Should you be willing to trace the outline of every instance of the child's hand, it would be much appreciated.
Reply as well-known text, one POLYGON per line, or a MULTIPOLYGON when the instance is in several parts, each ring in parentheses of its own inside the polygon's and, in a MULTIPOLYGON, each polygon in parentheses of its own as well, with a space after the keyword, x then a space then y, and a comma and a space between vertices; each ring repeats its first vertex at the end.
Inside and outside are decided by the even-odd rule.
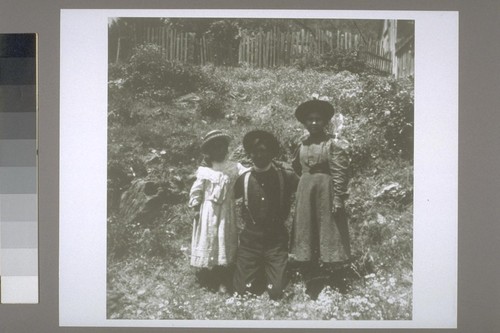
POLYGON ((333 202, 331 209, 331 213, 334 214, 335 214, 344 208, 342 204, 334 203, 333 202))
POLYGON ((194 219, 197 220, 199 219, 200 215, 200 206, 194 206, 193 208, 192 206, 192 211, 194 215, 194 219))

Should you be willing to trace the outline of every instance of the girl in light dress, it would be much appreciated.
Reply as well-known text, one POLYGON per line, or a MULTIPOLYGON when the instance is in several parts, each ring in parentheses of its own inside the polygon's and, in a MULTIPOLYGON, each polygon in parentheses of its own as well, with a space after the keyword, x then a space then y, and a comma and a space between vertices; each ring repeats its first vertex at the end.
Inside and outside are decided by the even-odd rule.
POLYGON ((238 230, 236 224, 235 202, 233 188, 236 180, 246 169, 242 164, 228 160, 228 151, 230 136, 218 129, 205 134, 201 148, 202 152, 205 156, 205 163, 196 170, 196 179, 190 191, 189 205, 194 212, 190 265, 197 268, 196 277, 199 284, 213 291, 223 291, 231 289, 231 267, 234 262, 238 243, 238 230))

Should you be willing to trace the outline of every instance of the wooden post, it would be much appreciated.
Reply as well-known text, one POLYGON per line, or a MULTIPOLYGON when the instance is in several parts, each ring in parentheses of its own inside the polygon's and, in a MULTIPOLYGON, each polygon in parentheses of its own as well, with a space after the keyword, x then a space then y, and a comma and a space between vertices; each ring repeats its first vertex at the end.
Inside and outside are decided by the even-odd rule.
POLYGON ((274 65, 275 67, 278 66, 279 62, 278 57, 279 57, 280 43, 281 42, 280 33, 277 28, 276 26, 275 29, 275 38, 276 38, 274 47, 275 47, 274 61, 274 65))
POLYGON ((267 67, 271 67, 272 65, 272 61, 271 44, 271 33, 269 30, 266 34, 267 43, 267 50, 266 54, 267 62, 267 67))
POLYGON ((280 66, 284 65, 284 58, 286 54, 285 47, 285 35, 284 33, 280 31, 279 33, 280 39, 280 41, 278 53, 278 65, 280 66))
POLYGON ((200 61, 200 65, 203 66, 203 51, 202 38, 200 38, 199 41, 199 47, 200 61))
POLYGON ((260 65, 260 52, 259 54, 260 46, 260 34, 261 33, 257 34, 256 38, 254 42, 255 42, 255 59, 256 67, 259 67, 260 65))
POLYGON ((271 43, 271 32, 268 31, 267 34, 267 50, 266 54, 267 62, 267 67, 271 67, 272 65, 272 60, 271 43))
POLYGON ((172 33, 172 60, 177 60, 176 56, 177 47, 176 49, 177 43, 177 33, 175 29, 174 29, 172 33))
POLYGON ((115 64, 119 62, 120 58, 121 41, 121 37, 119 37, 117 43, 117 50, 116 55, 115 64))
POLYGON ((161 38, 160 36, 161 44, 162 54, 162 58, 167 59, 167 44, 166 36, 167 32, 166 27, 162 27, 160 28, 161 38))
POLYGON ((283 62, 284 60, 284 65, 288 65, 289 64, 290 52, 290 33, 288 30, 285 34, 284 32, 284 50, 283 48, 284 53, 283 56, 284 54, 283 62))
POLYGON ((252 68, 254 66, 253 61, 252 53, 253 49, 253 36, 251 39, 249 36, 248 43, 248 50, 247 48, 248 61, 252 68))
POLYGON ((179 34, 180 45, 179 52, 179 61, 182 62, 184 61, 184 51, 185 47, 184 38, 184 33, 182 32, 180 33, 179 34))
POLYGON ((259 54, 260 68, 263 68, 264 64, 264 56, 265 40, 265 36, 263 32, 261 32, 260 35, 259 50, 259 54))
POLYGON ((167 34, 167 45, 168 49, 167 51, 167 55, 169 62, 172 58, 172 42, 171 44, 172 38, 172 29, 168 29, 167 34))
POLYGON ((180 33, 176 33, 176 59, 177 61, 181 61, 181 51, 182 41, 180 33))
POLYGON ((183 60, 183 49, 184 47, 183 34, 181 31, 178 35, 179 41, 179 59, 178 59, 181 63, 183 60))
POLYGON ((271 32, 271 61, 270 65, 271 67, 275 67, 276 65, 276 48, 277 40, 276 27, 274 26, 272 31, 271 32))
POLYGON ((262 32, 259 32, 259 39, 258 50, 258 54, 257 56, 259 68, 262 68, 262 32))
POLYGON ((320 30, 319 45, 319 51, 320 55, 324 53, 324 46, 323 42, 324 38, 324 31, 322 30, 320 30))
POLYGON ((254 37, 252 37, 249 41, 249 47, 248 52, 249 58, 249 62, 253 68, 254 66, 253 52, 254 44, 254 37))
POLYGON ((184 43, 183 48, 183 63, 187 62, 186 61, 187 45, 187 33, 182 32, 184 33, 182 33, 183 45, 184 43))
POLYGON ((245 37, 243 36, 240 41, 239 48, 238 63, 241 64, 243 63, 244 52, 245 42, 245 37))
POLYGON ((267 67, 268 60, 267 57, 268 46, 267 43, 267 32, 263 32, 262 38, 263 38, 262 56, 262 66, 263 68, 267 67))
POLYGON ((245 49, 246 47, 245 54, 245 61, 247 61, 251 66, 252 62, 250 60, 250 52, 251 40, 249 35, 245 43, 245 49))

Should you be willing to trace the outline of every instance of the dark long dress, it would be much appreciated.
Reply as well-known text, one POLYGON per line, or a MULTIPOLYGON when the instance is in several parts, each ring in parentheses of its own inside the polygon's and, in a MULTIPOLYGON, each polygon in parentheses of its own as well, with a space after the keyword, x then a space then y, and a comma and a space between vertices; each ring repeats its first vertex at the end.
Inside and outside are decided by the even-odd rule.
POLYGON ((293 166, 296 172, 301 175, 296 194, 296 213, 292 230, 291 257, 298 261, 319 261, 325 263, 334 263, 346 261, 350 256, 350 245, 348 225, 344 208, 344 201, 347 196, 348 172, 349 159, 345 150, 347 145, 344 141, 340 141, 326 135, 314 143, 310 138, 303 141, 294 160, 293 166), (337 208, 335 213, 331 213, 333 204, 337 208))

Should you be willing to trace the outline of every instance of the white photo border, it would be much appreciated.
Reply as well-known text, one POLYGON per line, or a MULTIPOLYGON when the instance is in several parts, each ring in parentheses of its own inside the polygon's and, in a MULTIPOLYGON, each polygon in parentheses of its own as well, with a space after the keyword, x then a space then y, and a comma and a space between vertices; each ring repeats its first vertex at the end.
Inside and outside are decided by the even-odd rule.
POLYGON ((59 318, 59 326, 159 327, 334 328, 456 328, 457 322, 458 136, 458 11, 384 11, 278 10, 132 10, 62 9, 61 14, 60 151, 59 318), (171 320, 106 320, 106 213, 107 119, 108 19, 112 17, 222 17, 283 18, 292 17, 326 19, 394 19, 415 20, 415 109, 414 192, 413 320, 405 321, 329 321, 275 320, 271 321, 171 320))

